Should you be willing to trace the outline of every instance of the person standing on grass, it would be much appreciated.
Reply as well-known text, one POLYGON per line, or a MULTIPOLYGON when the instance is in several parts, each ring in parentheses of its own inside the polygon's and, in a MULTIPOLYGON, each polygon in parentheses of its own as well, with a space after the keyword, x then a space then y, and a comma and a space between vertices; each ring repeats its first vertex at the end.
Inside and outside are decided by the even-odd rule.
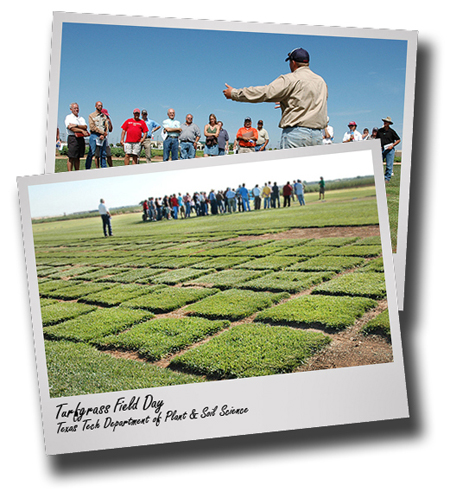
POLYGON ((269 142, 269 135, 267 131, 263 128, 263 121, 259 120, 257 124, 258 138, 256 142, 255 150, 256 152, 261 151, 265 151, 267 146, 269 142))
POLYGON ((320 177, 319 186, 319 200, 321 200, 321 199, 325 200, 325 183, 323 177, 320 177))
POLYGON ((141 112, 142 119, 146 124, 148 129, 148 133, 146 137, 142 143, 144 150, 147 164, 151 162, 151 144, 152 134, 160 129, 162 127, 158 123, 148 117, 148 112, 144 108, 141 112))
POLYGON ((85 151, 85 137, 90 135, 87 129, 87 125, 83 117, 79 116, 79 107, 77 103, 72 103, 70 106, 71 114, 67 115, 65 119, 65 125, 67 130, 68 140, 68 152, 67 167, 68 171, 76 170, 80 170, 80 159, 84 157, 85 151))
MULTIPOLYGON (((105 152, 106 154, 106 160, 109 167, 113 167, 111 148, 107 136, 105 140, 106 142, 105 152)), ((107 110, 103 108, 102 111, 104 115, 105 115, 107 120, 108 134, 112 132, 113 128, 112 121, 110 116, 107 110)), ((98 166, 98 161, 100 157, 100 153, 101 149, 97 147, 95 152, 96 162, 98 166)))
POLYGON ((90 133, 89 144, 89 151, 86 159, 85 168, 87 169, 91 169, 92 162, 92 158, 95 157, 95 162, 97 169, 100 165, 103 169, 107 167, 106 158, 106 148, 107 142, 106 140, 108 133, 109 124, 106 116, 103 112, 103 102, 97 101, 95 105, 95 111, 88 116, 90 133))
POLYGON ((175 120, 175 110, 171 108, 167 113, 168 118, 164 120, 162 124, 165 137, 163 144, 163 161, 168 161, 171 156, 172 161, 178 160, 179 136, 182 130, 180 122, 177 120, 175 120))
POLYGON ((245 187, 245 183, 244 182, 240 188, 239 187, 239 191, 242 201, 243 207, 243 211, 250 211, 249 194, 249 190, 245 187))
POLYGON ((204 153, 204 157, 213 156, 218 156, 219 154, 218 138, 220 131, 220 126, 215 115, 211 113, 209 117, 209 122, 204 126, 205 144, 204 153))
POLYGON ((187 114, 185 122, 181 124, 181 132, 179 136, 180 146, 180 159, 192 159, 196 157, 196 153, 201 134, 200 128, 193 122, 193 118, 192 114, 187 114))
POLYGON ((126 120, 122 126, 122 133, 120 143, 124 147, 125 155, 124 165, 129 165, 131 156, 133 164, 138 164, 143 142, 147 136, 148 128, 145 122, 140 117, 140 110, 136 108, 133 111, 133 118, 126 120))
POLYGON ((248 152, 255 152, 255 148, 258 137, 258 131, 252 127, 252 121, 250 117, 246 117, 244 121, 244 126, 239 129, 236 135, 236 139, 238 140, 239 148, 239 153, 248 152))
POLYGON ((105 203, 104 199, 100 199, 100 203, 98 207, 99 212, 101 216, 104 236, 112 236, 111 215, 105 203))
POLYGON ((223 123, 224 122, 220 121, 218 123, 220 127, 220 131, 218 137, 218 141, 219 155, 226 155, 228 154, 229 146, 229 135, 227 131, 223 127, 223 123))
POLYGON ((291 197, 293 190, 292 186, 291 186, 289 181, 287 181, 283 188, 283 194, 284 200, 283 207, 290 207, 291 203, 291 197))
MULTIPOLYGON (((271 187, 270 202, 270 206, 273 208, 280 208, 280 189, 276 182, 274 182, 274 184, 272 188, 271 187)), ((269 184, 270 186, 270 181, 269 184)))
POLYGON ((377 131, 377 136, 381 141, 382 153, 383 159, 386 163, 385 176, 385 182, 388 183, 393 175, 393 168, 395 153, 395 148, 401 141, 398 135, 390 126, 393 123, 390 117, 386 117, 388 118, 382 119, 384 126, 377 131))
POLYGON ((297 181, 294 185, 294 189, 295 195, 296 195, 299 202, 300 206, 305 205, 304 196, 304 186, 301 180, 297 180, 297 181))
POLYGON ((263 209, 269 209, 271 206, 271 196, 272 190, 270 186, 269 187, 267 183, 266 182, 262 190, 262 197, 264 201, 263 209))
POLYGON ((261 204, 261 190, 258 185, 257 183, 253 189, 254 203, 254 209, 256 210, 260 210, 261 204))

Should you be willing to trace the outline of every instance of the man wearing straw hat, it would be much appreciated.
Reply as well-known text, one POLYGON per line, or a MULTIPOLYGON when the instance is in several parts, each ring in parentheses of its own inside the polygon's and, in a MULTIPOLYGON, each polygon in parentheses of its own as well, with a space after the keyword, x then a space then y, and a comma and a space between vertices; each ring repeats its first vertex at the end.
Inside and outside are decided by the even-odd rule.
POLYGON ((379 138, 381 142, 382 152, 383 158, 386 162, 385 177, 385 182, 389 182, 393 173, 393 166, 395 154, 395 147, 399 144, 401 140, 396 132, 390 127, 393 123, 389 116, 382 120, 384 124, 383 127, 378 129, 376 138, 379 138))

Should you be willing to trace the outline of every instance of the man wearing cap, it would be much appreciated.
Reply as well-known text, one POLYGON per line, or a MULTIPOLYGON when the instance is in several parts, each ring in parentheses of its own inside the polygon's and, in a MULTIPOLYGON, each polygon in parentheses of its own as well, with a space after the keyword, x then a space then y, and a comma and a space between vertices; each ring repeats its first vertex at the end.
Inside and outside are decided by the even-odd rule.
POLYGON ((199 139, 200 141, 201 133, 200 128, 193 122, 193 118, 192 114, 187 114, 185 123, 181 123, 181 132, 179 136, 180 146, 180 159, 190 159, 195 158, 199 139))
POLYGON ((301 48, 297 48, 289 53, 286 59, 289 63, 291 73, 280 76, 269 85, 236 89, 226 84, 226 88, 223 92, 226 98, 237 101, 257 103, 264 102, 272 102, 279 103, 282 113, 279 125, 282 130, 280 145, 282 149, 322 144, 322 130, 326 127, 328 90, 325 82, 321 77, 310 70, 309 65, 309 55, 307 51, 301 48))
POLYGON ((360 141, 362 140, 362 136, 360 132, 356 130, 357 126, 356 122, 352 121, 348 124, 349 130, 349 131, 344 134, 343 141, 345 143, 349 142, 360 141))
POLYGON ((393 123, 390 117, 386 117, 388 118, 382 119, 383 123, 383 127, 378 129, 377 134, 377 138, 379 138, 381 142, 382 152, 383 159, 386 161, 385 180, 387 182, 389 182, 393 173, 393 167, 395 152, 395 147, 399 144, 401 140, 398 135, 390 126, 393 123))
POLYGON ((259 119, 257 126, 258 134, 258 138, 256 142, 255 150, 256 152, 261 151, 265 151, 268 143, 269 141, 269 135, 267 131, 263 128, 263 121, 259 119))
POLYGON ((100 150, 96 157, 96 164, 98 168, 98 156, 100 156, 100 163, 102 168, 106 168, 106 138, 108 134, 108 123, 106 115, 103 112, 103 107, 102 102, 97 101, 95 105, 95 111, 89 115, 88 121, 89 121, 90 136, 89 141, 89 151, 86 159, 85 168, 91 170, 92 160, 96 153, 96 149, 99 148, 100 150))
POLYGON ((143 142, 143 146, 147 163, 151 163, 151 139, 153 133, 160 129, 160 124, 149 118, 148 119, 148 114, 147 110, 143 109, 141 113, 142 119, 146 124, 148 129, 148 134, 143 142))
POLYGON ((122 126, 122 133, 120 143, 124 147, 125 155, 124 164, 129 165, 131 156, 133 164, 138 164, 139 159, 143 142, 147 135, 148 129, 146 124, 140 117, 140 110, 136 108, 133 111, 133 118, 127 119, 122 126))
POLYGON ((175 112, 172 108, 167 111, 168 118, 164 120, 162 124, 166 137, 163 143, 163 161, 168 161, 171 155, 172 160, 178 160, 178 154, 179 136, 182 130, 180 122, 177 120, 175 120, 175 112))
POLYGON ((258 131, 252 127, 252 121, 250 117, 246 117, 244 121, 244 126, 239 129, 236 135, 238 141, 239 149, 239 153, 246 152, 254 152, 257 139, 258 139, 258 131))

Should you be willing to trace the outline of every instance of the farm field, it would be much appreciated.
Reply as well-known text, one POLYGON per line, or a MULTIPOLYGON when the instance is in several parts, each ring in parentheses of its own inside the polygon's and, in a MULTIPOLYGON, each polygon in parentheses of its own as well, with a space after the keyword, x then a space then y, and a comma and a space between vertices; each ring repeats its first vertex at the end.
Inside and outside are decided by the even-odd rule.
POLYGON ((51 397, 67 396, 307 371, 392 362, 392 355, 375 192, 374 186, 327 192, 326 202, 318 202, 316 193, 306 195, 306 206, 293 205, 285 208, 144 223, 139 212, 112 216, 113 237, 103 237, 100 217, 35 223, 33 230, 44 336, 51 397))

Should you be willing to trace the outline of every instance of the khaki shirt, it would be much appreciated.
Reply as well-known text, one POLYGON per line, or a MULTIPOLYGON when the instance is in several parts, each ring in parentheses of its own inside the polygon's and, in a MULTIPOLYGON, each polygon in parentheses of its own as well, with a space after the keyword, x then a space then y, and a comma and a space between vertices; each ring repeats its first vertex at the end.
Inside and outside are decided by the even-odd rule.
POLYGON ((233 89, 231 93, 231 99, 236 101, 256 103, 267 102, 279 102, 282 112, 282 116, 279 124, 280 128, 299 126, 315 129, 324 129, 327 124, 327 103, 328 91, 326 83, 322 78, 311 71, 308 66, 302 66, 291 73, 280 76, 269 85, 243 88, 239 89, 233 89))
POLYGON ((257 145, 262 145, 267 141, 269 140, 269 135, 267 131, 263 128, 261 130, 257 129, 258 133, 258 138, 256 142, 257 145))
POLYGON ((104 134, 108 129, 108 122, 105 114, 101 113, 100 114, 97 110, 89 115, 89 128, 91 133, 96 133, 100 135, 104 134))

